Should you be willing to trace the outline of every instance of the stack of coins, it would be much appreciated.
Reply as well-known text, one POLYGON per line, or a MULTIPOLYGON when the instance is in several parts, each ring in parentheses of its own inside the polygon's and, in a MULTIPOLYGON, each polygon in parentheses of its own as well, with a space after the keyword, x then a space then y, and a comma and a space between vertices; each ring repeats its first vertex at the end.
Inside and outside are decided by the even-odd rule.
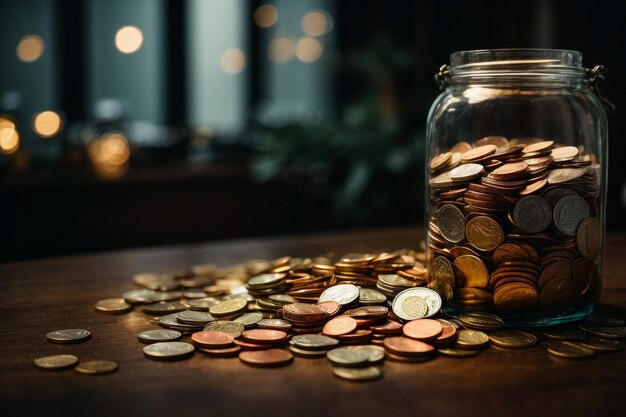
POLYGON ((440 288, 440 293, 451 292, 455 306, 467 310, 487 311, 494 310, 510 319, 561 315, 583 310, 596 301, 600 290, 599 256, 602 239, 602 227, 598 218, 600 189, 598 172, 600 168, 594 155, 583 153, 581 149, 535 138, 508 140, 501 136, 490 136, 476 141, 473 146, 465 142, 458 143, 450 150, 431 158, 429 183, 430 215, 428 227, 428 244, 431 281, 436 281, 432 288, 440 288))

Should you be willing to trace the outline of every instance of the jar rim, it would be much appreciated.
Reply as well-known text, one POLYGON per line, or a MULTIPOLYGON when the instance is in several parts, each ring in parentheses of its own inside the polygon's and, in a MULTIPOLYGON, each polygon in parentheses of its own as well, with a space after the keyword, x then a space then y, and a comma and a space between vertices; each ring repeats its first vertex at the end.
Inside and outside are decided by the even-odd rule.
POLYGON ((504 49, 490 49, 470 50, 453 52, 450 56, 450 67, 458 69, 484 69, 488 68, 497 69, 512 69, 530 66, 544 68, 548 67, 567 68, 582 68, 582 53, 574 50, 558 49, 524 48, 508 48, 504 49))

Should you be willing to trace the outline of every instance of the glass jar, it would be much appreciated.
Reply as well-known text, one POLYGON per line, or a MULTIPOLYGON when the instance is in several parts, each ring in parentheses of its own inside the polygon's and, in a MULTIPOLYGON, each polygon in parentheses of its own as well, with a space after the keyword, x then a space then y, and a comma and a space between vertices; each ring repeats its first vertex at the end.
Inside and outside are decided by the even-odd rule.
POLYGON ((582 67, 582 54, 576 51, 536 49, 458 51, 452 54, 450 65, 442 67, 436 78, 443 91, 430 108, 427 125, 426 175, 427 179, 427 246, 430 265, 429 286, 440 289, 448 300, 444 311, 452 316, 469 311, 492 312, 503 318, 506 324, 524 326, 550 325, 581 319, 591 313, 601 292, 607 169, 607 118, 595 83, 602 78, 603 66, 588 70, 582 67))

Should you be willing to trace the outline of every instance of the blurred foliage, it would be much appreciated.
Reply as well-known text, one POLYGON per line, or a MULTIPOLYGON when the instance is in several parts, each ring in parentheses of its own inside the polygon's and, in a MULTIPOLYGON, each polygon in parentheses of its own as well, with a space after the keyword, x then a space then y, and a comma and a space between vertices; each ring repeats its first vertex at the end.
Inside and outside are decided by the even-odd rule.
POLYGON ((263 182, 278 178, 312 187, 312 192, 322 192, 330 201, 330 223, 335 226, 351 226, 381 224, 397 224, 422 221, 424 134, 425 117, 413 102, 414 94, 405 90, 399 94, 415 67, 414 61, 406 51, 393 46, 390 42, 382 39, 365 48, 348 53, 340 64, 345 71, 357 77, 362 93, 341 108, 334 119, 310 124, 295 122, 276 127, 263 127, 256 140, 256 150, 253 168, 257 179, 263 182))

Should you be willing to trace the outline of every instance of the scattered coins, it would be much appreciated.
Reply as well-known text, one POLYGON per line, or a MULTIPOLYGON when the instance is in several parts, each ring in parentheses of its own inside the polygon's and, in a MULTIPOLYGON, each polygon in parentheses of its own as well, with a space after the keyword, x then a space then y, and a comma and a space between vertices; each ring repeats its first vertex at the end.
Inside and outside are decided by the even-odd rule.
POLYGON ((78 362, 78 358, 73 355, 64 354, 62 355, 55 355, 37 358, 34 360, 34 364, 38 367, 42 369, 49 370, 62 370, 74 367, 78 362))
POLYGON ((99 375, 111 373, 117 371, 119 366, 116 362, 107 360, 93 360, 89 361, 81 361, 74 369, 78 372, 83 374, 94 375, 99 375))
POLYGON ((87 330, 81 329, 65 329, 63 330, 58 330, 51 332, 46 335, 48 341, 53 343, 62 344, 67 344, 80 343, 90 339, 92 334, 87 330))

